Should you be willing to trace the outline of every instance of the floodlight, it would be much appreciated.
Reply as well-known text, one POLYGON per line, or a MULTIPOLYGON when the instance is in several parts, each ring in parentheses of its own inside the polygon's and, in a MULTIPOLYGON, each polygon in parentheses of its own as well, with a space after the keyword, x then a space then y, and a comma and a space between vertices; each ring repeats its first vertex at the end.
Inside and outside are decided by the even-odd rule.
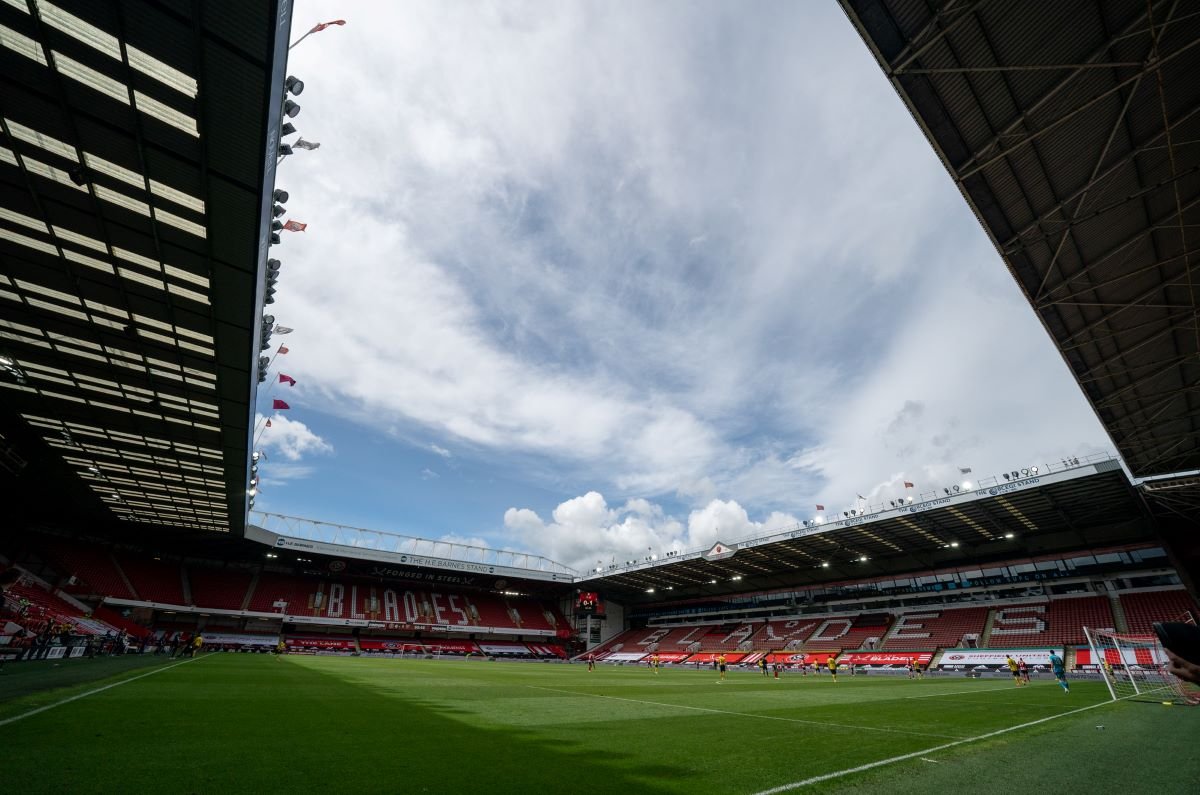
POLYGON ((300 80, 293 76, 288 76, 285 81, 285 89, 294 96, 298 96, 303 93, 304 83, 300 80))
POLYGON ((959 542, 955 541, 952 541, 949 546, 953 548, 957 548, 959 546, 959 542))
POLYGON ((964 481, 962 485, 962 490, 967 491, 971 490, 971 483, 968 481, 964 481))
POLYGON ((273 217, 277 218, 285 214, 286 210, 283 206, 279 204, 275 204, 272 211, 273 217))
POLYGON ((281 238, 278 232, 272 232, 270 236, 270 244, 277 245, 281 243, 281 238))
POLYGON ((281 130, 281 137, 286 136, 292 135, 296 132, 296 128, 290 123, 283 123, 281 130))
POLYGON ((1014 534, 1010 532, 1004 535, 1005 540, 1006 539, 1012 539, 1014 538, 1014 534))
POLYGON ((1034 466, 1030 468, 1031 473, 1034 475, 1038 474, 1038 467, 1034 466))
POLYGON ((864 556, 860 556, 859 561, 860 562, 867 562, 868 559, 867 556, 863 555, 864 556))
POLYGON ((286 144, 281 144, 279 147, 279 152, 278 152, 280 156, 288 156, 293 154, 293 149, 290 145, 286 144))
POLYGON ((271 229, 275 232, 281 231, 284 226, 283 222, 277 220, 273 220, 271 225, 271 229))
POLYGON ((821 567, 826 568, 828 568, 830 566, 829 562, 825 561, 827 562, 822 562, 821 567))
POLYGON ((1010 479, 1010 475, 1006 472, 1007 473, 1003 473, 1003 476, 1006 481, 1009 481, 1010 479))
POLYGON ((274 189, 272 196, 274 201, 280 203, 287 203, 290 197, 288 191, 281 189, 274 189))
POLYGON ((284 115, 290 118, 295 118, 301 110, 300 106, 296 103, 289 99, 284 102, 282 111, 284 115))

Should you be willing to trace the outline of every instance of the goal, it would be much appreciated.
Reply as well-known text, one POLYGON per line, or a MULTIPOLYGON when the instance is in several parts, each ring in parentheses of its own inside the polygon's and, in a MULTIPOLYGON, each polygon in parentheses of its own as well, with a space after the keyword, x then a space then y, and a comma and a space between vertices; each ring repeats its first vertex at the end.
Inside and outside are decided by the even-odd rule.
POLYGON ((1200 691, 1185 683, 1169 672, 1166 653, 1156 636, 1119 634, 1108 630, 1084 628, 1089 643, 1092 659, 1107 686, 1113 700, 1168 701, 1179 704, 1200 704, 1200 691))

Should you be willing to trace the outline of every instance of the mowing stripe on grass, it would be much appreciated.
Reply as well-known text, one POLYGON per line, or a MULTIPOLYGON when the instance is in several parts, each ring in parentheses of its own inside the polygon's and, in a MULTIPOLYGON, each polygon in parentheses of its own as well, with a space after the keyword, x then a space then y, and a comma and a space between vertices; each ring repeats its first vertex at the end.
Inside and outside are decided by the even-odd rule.
POLYGON ((586 696, 649 705, 741 717, 846 729, 861 731, 870 731, 952 739, 960 739, 955 735, 950 735, 912 731, 890 728, 852 725, 815 720, 810 720, 732 711, 718 709, 643 700, 531 685, 526 686, 530 688, 579 696, 586 696))
POLYGON ((10 724, 54 708, 121 685, 165 671, 202 658, 191 658, 186 660, 94 689, 61 700, 0 721, 0 727, 10 724))
POLYGON ((961 694, 967 694, 993 692, 1005 691, 1010 692, 1016 689, 1015 687, 1005 686, 1005 687, 977 689, 935 693, 913 696, 907 696, 904 698, 912 699, 916 699, 937 697, 961 694))
POLYGON ((856 767, 817 776, 754 793, 754 795, 774 795, 848 775, 861 772, 934 753, 954 747, 983 740, 1079 713, 1114 703, 1111 699, 1059 714, 1012 726, 969 738, 961 739, 941 745, 861 765, 856 767))

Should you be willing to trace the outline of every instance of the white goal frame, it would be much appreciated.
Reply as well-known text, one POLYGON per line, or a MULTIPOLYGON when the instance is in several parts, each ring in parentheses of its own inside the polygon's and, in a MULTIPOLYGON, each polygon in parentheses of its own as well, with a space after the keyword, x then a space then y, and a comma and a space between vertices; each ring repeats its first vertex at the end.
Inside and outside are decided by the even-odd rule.
POLYGON ((1084 631, 1096 666, 1107 687, 1113 701, 1129 699, 1167 701, 1179 704, 1195 705, 1200 703, 1200 692, 1186 685, 1168 670, 1166 652, 1156 636, 1123 634, 1104 629, 1093 629, 1085 627, 1084 631), (1149 654, 1150 662, 1138 664, 1135 654, 1140 650, 1149 654))

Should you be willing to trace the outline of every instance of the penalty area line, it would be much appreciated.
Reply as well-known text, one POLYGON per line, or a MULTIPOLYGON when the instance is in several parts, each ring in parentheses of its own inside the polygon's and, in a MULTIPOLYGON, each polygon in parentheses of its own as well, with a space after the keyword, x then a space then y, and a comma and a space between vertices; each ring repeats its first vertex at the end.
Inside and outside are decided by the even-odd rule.
POLYGON ((962 745, 976 742, 1023 729, 1114 703, 1111 699, 1055 715, 997 730, 973 737, 961 739, 937 746, 860 765, 855 767, 816 776, 754 793, 754 795, 775 795, 833 779, 916 758, 922 758, 927 755, 962 745))
POLYGON ((962 694, 969 694, 995 692, 1011 692, 1017 688, 1005 686, 1007 687, 987 688, 942 692, 912 696, 906 696, 905 699, 917 699, 948 696, 962 694))
POLYGON ((96 688, 26 712, 1 720, 0 727, 10 724, 41 713, 62 705, 144 678, 204 658, 192 658, 123 680, 96 688))
POLYGON ((532 685, 527 685, 528 688, 579 696, 585 696, 648 705, 719 714, 740 717, 845 729, 860 731, 870 731, 938 738, 959 739, 954 735, 948 735, 904 730, 891 728, 841 724, 826 721, 812 720, 748 713, 686 705, 668 703, 576 691, 532 685))

